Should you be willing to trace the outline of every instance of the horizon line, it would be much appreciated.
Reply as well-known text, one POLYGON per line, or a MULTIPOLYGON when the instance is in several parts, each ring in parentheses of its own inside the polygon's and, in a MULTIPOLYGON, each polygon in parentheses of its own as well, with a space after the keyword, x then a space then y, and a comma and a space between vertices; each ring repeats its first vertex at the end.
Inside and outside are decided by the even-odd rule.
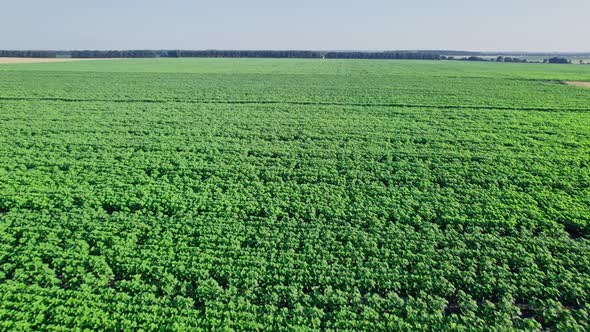
POLYGON ((364 53, 387 52, 436 52, 453 53, 451 52, 464 53, 495 54, 567 54, 571 55, 590 54, 590 51, 482 51, 464 50, 442 49, 380 49, 376 50, 360 49, 273 49, 267 49, 263 48, 255 49, 207 48, 200 49, 182 48, 130 48, 126 49, 110 48, 83 48, 61 49, 48 49, 20 48, 1 48, 0 51, 41 51, 62 52, 85 51, 173 51, 278 51, 321 52, 360 52, 364 53))

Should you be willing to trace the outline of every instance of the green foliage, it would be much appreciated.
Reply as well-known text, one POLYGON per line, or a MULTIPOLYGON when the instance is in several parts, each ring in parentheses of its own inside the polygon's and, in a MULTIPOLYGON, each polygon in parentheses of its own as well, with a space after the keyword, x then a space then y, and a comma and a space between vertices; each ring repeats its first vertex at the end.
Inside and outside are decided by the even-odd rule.
POLYGON ((588 330, 590 307, 590 90, 552 83, 547 80, 590 79, 590 72, 568 66, 546 66, 494 63, 192 59, 115 61, 0 66, 0 330, 339 330, 448 330, 588 330))

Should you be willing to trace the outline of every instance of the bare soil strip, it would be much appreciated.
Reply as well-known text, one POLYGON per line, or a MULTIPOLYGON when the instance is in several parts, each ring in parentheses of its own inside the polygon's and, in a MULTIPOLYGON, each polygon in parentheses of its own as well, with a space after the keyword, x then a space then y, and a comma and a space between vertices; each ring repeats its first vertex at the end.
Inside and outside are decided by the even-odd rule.
POLYGON ((59 62, 80 61, 91 60, 100 60, 93 58, 74 58, 76 59, 68 58, 30 58, 8 57, 0 57, 0 64, 9 64, 32 63, 36 63, 59 62))
POLYGON ((568 85, 572 85, 582 87, 590 88, 590 82, 574 81, 566 81, 568 82, 563 82, 568 85))

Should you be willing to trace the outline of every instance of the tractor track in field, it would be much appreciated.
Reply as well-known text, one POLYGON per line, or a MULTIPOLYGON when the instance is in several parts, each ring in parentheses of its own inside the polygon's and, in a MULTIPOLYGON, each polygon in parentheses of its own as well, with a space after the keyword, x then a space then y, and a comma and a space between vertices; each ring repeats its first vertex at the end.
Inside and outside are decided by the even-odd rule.
POLYGON ((86 99, 70 98, 48 97, 33 98, 15 97, 0 97, 0 101, 50 101, 74 103, 78 102, 82 103, 86 102, 91 103, 95 102, 110 103, 150 103, 157 104, 174 103, 197 104, 248 104, 271 105, 293 105, 316 106, 340 106, 363 107, 392 107, 415 108, 454 109, 489 110, 539 111, 552 112, 560 111, 573 112, 590 112, 590 108, 557 108, 535 107, 522 107, 469 105, 437 105, 397 103, 375 103, 329 102, 307 101, 284 101, 262 100, 194 100, 172 99, 165 100, 149 99, 86 99))

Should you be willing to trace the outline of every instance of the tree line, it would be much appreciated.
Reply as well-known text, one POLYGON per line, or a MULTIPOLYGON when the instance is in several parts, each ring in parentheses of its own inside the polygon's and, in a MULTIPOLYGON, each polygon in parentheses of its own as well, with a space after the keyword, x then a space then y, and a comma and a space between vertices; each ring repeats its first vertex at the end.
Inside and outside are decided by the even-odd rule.
POLYGON ((39 58, 54 58, 58 57, 58 51, 34 50, 0 50, 0 57, 16 57, 39 58))
POLYGON ((425 52, 409 51, 383 52, 346 52, 334 51, 328 52, 324 51, 282 50, 75 50, 73 51, 0 51, 0 57, 41 57, 54 58, 59 57, 82 58, 168 58, 191 57, 214 57, 237 58, 320 58, 343 59, 416 59, 439 60, 445 57, 429 51, 425 52))
MULTIPOLYGON (((455 55, 450 55, 450 51, 413 51, 381 51, 377 52, 351 51, 315 51, 293 50, 167 50, 83 50, 63 51, 41 50, 0 50, 0 57, 58 58, 179 58, 183 57, 238 58, 299 58, 322 59, 396 59, 419 60, 447 60, 470 61, 515 62, 527 62, 527 58, 519 58, 501 55, 496 58, 489 58, 477 56, 475 52, 465 52, 455 51, 455 55)), ((567 58, 557 57, 551 57, 542 61, 546 63, 572 63, 567 58)))

